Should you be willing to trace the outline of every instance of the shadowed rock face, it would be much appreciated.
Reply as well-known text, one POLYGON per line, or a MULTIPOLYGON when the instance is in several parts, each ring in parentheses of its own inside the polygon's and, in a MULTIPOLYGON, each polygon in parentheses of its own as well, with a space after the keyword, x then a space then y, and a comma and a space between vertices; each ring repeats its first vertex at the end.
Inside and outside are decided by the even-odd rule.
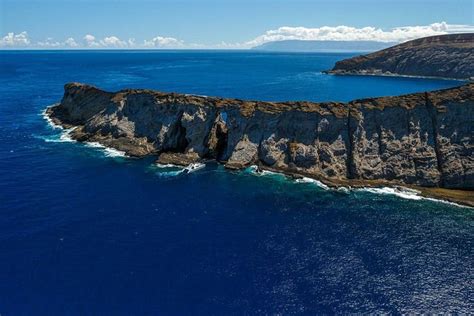
POLYGON ((379 51, 369 54, 355 57, 337 62, 334 68, 328 73, 341 74, 372 75, 398 75, 421 76, 467 79, 474 77, 474 33, 467 34, 454 34, 428 37, 414 40, 379 51))
POLYGON ((164 163, 186 164, 205 158, 215 159, 224 163, 228 168, 239 169, 256 164, 285 172, 301 174, 332 181, 344 181, 348 179, 381 180, 431 187, 474 189, 474 146, 472 138, 474 134, 474 84, 470 83, 457 88, 399 96, 357 100, 347 103, 326 103, 292 102, 279 103, 247 101, 158 92, 149 90, 125 90, 114 93, 108 93, 87 85, 73 83, 65 85, 65 93, 61 103, 48 109, 49 116, 56 122, 66 127, 76 127, 71 136, 79 141, 96 141, 125 152, 132 156, 160 155, 158 161, 164 163))

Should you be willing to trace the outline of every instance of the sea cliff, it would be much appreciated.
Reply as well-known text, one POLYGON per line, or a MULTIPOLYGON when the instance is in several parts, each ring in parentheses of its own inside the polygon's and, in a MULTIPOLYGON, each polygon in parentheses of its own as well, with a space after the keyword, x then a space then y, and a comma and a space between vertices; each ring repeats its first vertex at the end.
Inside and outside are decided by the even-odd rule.
POLYGON ((394 75, 449 78, 462 79, 469 79, 474 77, 474 33, 468 33, 466 34, 454 34, 435 36, 422 38, 410 41, 382 50, 369 54, 338 61, 335 65, 333 69, 327 72, 332 74, 353 75, 394 75))
POLYGON ((65 84, 65 93, 60 103, 47 109, 47 115, 56 123, 68 128, 75 127, 70 136, 79 141, 94 141, 137 157, 156 155, 159 163, 187 164, 204 159, 215 159, 231 169, 240 169, 255 164, 265 168, 290 174, 315 178, 331 185, 402 185, 433 188, 432 192, 441 192, 449 199, 448 189, 461 189, 455 193, 461 198, 451 199, 474 205, 473 191, 474 187, 474 84, 470 83, 456 88, 391 97, 372 98, 352 101, 348 103, 276 102, 249 101, 159 92, 150 90, 124 90, 112 93, 79 83, 65 84))

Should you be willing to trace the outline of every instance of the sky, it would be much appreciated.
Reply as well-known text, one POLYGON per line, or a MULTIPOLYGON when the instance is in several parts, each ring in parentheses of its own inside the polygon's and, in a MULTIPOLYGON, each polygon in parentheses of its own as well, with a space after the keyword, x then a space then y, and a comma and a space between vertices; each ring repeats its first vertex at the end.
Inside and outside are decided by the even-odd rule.
POLYGON ((22 48, 26 49, 79 48, 249 48, 269 41, 290 39, 313 40, 371 40, 389 42, 401 42, 424 36, 462 32, 474 32, 474 0, 273 0, 101 0, 0 0, 0 49, 22 48))

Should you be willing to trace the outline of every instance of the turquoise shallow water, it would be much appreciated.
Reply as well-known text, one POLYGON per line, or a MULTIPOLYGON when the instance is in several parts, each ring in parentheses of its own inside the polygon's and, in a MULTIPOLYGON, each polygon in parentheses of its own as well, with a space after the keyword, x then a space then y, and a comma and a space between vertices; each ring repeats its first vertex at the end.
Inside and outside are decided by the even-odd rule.
POLYGON ((390 95, 456 86, 459 82, 408 78, 340 77, 323 75, 319 72, 351 54, 287 54, 243 52, 151 52, 0 52, 0 315, 150 314, 171 315, 196 314, 323 314, 362 312, 465 312, 473 311, 473 266, 474 218, 472 209, 425 200, 404 199, 394 195, 355 191, 347 193, 327 190, 313 183, 297 183, 280 175, 257 176, 250 171, 228 172, 214 162, 191 174, 151 166, 154 159, 132 160, 99 148, 67 141, 60 130, 51 128, 41 115, 45 107, 61 99, 63 83, 70 81, 86 82, 111 90, 133 87, 247 99, 280 100, 346 101, 357 98, 379 95, 390 95))

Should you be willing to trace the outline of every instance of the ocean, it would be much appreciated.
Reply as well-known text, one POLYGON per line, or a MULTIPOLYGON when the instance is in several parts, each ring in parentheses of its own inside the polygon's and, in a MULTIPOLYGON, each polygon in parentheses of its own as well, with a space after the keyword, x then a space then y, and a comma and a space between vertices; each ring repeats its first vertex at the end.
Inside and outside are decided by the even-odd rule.
POLYGON ((66 131, 51 126, 42 114, 46 107, 60 101, 65 83, 74 81, 92 84, 102 89, 145 88, 193 94, 273 101, 296 100, 327 101, 347 101, 358 98, 407 93, 452 87, 461 84, 456 81, 411 78, 340 76, 323 75, 321 71, 331 68, 335 61, 355 55, 350 53, 270 53, 241 51, 1 51, 0 56, 0 315, 172 315, 289 314, 406 313, 435 312, 468 313, 474 311, 474 209, 422 198, 410 192, 400 193, 389 189, 341 191, 332 190, 317 182, 292 180, 278 174, 257 175, 251 168, 233 173, 213 162, 189 174, 173 167, 159 168, 153 164, 154 158, 132 159, 94 144, 82 144, 69 140, 66 131))

